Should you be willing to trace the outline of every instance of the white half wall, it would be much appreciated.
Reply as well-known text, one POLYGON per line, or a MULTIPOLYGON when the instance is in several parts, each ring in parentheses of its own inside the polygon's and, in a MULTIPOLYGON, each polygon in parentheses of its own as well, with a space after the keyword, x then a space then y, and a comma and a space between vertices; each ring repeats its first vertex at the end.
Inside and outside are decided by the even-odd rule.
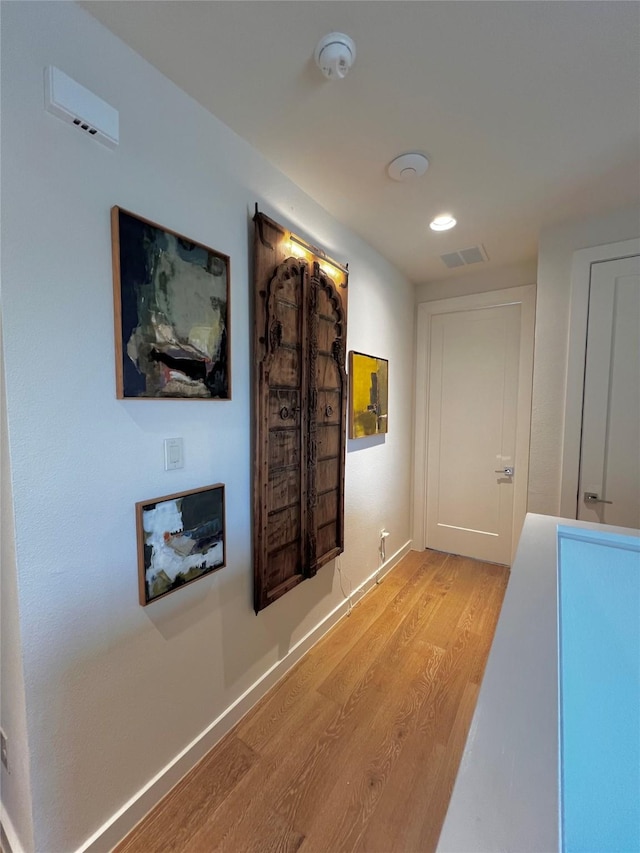
POLYGON ((348 442, 346 478, 346 547, 341 563, 345 586, 359 587, 378 566, 378 529, 388 528, 387 554, 399 553, 410 543, 414 288, 367 244, 350 233, 243 141, 73 3, 34 2, 2 4, 2 295, 8 434, 14 508, 17 596, 14 612, 21 635, 32 797, 33 840, 15 808, 11 816, 25 851, 75 851, 331 614, 344 601, 334 563, 256 616, 252 610, 250 392, 250 261, 253 203, 350 266, 348 347, 390 359, 390 431, 385 438, 348 442), (115 397, 113 321, 109 211, 115 203, 231 256, 232 401, 118 401, 115 397), (134 502, 214 482, 226 483, 228 567, 144 609, 138 605, 134 502), (44 111, 43 74, 53 64, 120 111, 120 146, 113 152, 44 111), (163 438, 183 436, 186 467, 166 473, 163 468, 163 438))

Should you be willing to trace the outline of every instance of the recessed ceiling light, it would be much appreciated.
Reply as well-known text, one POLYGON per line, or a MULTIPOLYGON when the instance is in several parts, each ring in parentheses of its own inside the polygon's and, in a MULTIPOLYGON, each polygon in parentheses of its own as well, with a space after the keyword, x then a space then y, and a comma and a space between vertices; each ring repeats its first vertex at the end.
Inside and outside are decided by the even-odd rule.
POLYGON ((403 182, 423 175, 426 171, 429 165, 427 157, 419 153, 406 153, 395 158, 389 165, 387 169, 389 176, 396 181, 403 182))
POLYGON ((432 220, 429 227, 435 231, 445 231, 453 228, 456 224, 456 219, 449 214, 441 214, 432 220))

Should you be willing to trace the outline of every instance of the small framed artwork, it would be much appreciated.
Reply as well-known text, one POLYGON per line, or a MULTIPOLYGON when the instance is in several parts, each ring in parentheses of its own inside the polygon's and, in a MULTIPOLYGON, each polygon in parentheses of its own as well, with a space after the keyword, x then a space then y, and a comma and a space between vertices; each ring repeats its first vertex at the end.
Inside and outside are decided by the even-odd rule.
POLYGON ((354 351, 349 351, 349 405, 350 417, 349 438, 357 438, 388 433, 388 360, 354 351))
POLYGON ((216 484, 197 489, 136 503, 139 581, 139 602, 144 606, 226 565, 224 484, 216 484))
POLYGON ((117 396, 120 399, 130 398, 230 400, 230 362, 229 313, 230 264, 228 256, 117 207, 111 210, 117 396))

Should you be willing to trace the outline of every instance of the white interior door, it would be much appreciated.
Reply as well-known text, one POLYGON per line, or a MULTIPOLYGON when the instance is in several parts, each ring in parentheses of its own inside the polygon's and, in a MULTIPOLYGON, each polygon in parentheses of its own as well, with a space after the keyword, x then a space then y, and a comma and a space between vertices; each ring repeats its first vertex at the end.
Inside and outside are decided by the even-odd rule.
POLYGON ((526 513, 535 307, 535 285, 423 303, 418 306, 414 503, 414 539, 416 545, 506 564, 511 562, 526 513))
POLYGON ((515 451, 520 333, 519 304, 437 315, 431 323, 428 430, 427 545, 432 548, 503 563, 510 563, 514 478, 519 472, 515 470, 515 451))
POLYGON ((578 518, 640 529, 640 257, 636 256, 594 264, 592 268, 589 305, 578 506, 578 518))

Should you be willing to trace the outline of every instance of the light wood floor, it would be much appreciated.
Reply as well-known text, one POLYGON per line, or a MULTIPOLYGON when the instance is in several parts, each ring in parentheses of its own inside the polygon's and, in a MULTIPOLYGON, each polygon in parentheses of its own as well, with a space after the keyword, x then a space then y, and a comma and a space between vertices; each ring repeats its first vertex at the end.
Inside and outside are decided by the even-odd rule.
POLYGON ((144 853, 229 851, 233 853, 373 851, 410 853, 435 850, 459 764, 508 579, 509 568, 427 551, 410 553, 362 602, 307 654, 175 788, 116 849, 118 853, 144 853))

